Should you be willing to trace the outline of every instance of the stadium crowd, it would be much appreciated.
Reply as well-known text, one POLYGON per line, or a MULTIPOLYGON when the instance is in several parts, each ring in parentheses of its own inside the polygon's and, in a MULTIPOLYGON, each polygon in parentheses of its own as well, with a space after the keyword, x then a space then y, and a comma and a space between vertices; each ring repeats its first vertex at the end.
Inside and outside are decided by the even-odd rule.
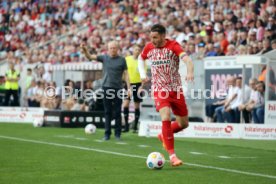
MULTIPOLYGON (((149 40, 149 28, 156 23, 161 23, 168 28, 168 37, 174 39, 182 45, 185 51, 195 59, 212 56, 223 56, 257 54, 263 54, 276 48, 276 11, 275 2, 271 0, 258 0, 254 1, 242 0, 225 1, 221 0, 154 0, 150 1, 144 0, 92 0, 24 0, 18 1, 2 0, 0 6, 0 62, 6 61, 13 62, 21 67, 26 64, 56 64, 72 62, 81 62, 86 61, 79 48, 80 44, 84 43, 89 46, 92 53, 107 53, 107 43, 112 40, 118 41, 121 49, 121 55, 126 56, 132 53, 131 47, 135 44, 142 46, 149 40)), ((26 84, 28 90, 20 93, 26 94, 26 98, 32 106, 44 106, 58 109, 62 103, 58 100, 54 102, 43 102, 40 96, 33 97, 31 88, 44 88, 55 85, 49 76, 48 67, 38 66, 26 84)), ((0 82, 5 83, 2 76, 0 82)))
POLYGON ((87 42, 91 49, 102 53, 106 52, 106 43, 111 40, 119 40, 122 54, 125 55, 129 52, 129 48, 136 43, 143 46, 148 39, 148 35, 149 27, 155 23, 160 23, 168 27, 168 36, 173 39, 176 39, 185 49, 190 54, 196 54, 199 56, 212 56, 265 53, 276 47, 275 39, 276 21, 276 8, 272 0, 261 0, 253 1, 239 0, 231 1, 215 0, 211 1, 203 0, 155 0, 151 1, 139 0, 114 1, 110 0, 93 1, 81 0, 76 1, 54 0, 25 0, 19 1, 1 0, 0 17, 0 44, 1 58, 18 63, 61 63, 85 61, 84 57, 80 53, 78 47, 81 42, 87 42), (89 28, 80 32, 78 28, 85 25, 89 28), (70 35, 64 39, 56 39, 60 36, 66 34, 70 35))

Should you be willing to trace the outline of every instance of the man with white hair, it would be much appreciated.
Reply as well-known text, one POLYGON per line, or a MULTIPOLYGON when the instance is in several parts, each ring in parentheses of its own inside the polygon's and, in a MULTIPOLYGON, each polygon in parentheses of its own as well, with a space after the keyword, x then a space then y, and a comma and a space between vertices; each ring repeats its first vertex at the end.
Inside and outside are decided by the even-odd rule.
POLYGON ((85 46, 81 45, 82 51, 86 57, 90 60, 96 60, 103 63, 103 79, 102 84, 104 95, 103 101, 104 105, 105 117, 105 134, 103 140, 108 141, 110 138, 111 132, 111 128, 112 112, 115 112, 115 136, 116 140, 120 140, 121 134, 121 115, 122 97, 120 92, 123 88, 122 79, 123 74, 127 83, 128 89, 132 89, 130 87, 129 78, 127 70, 127 66, 125 58, 118 55, 119 47, 118 43, 116 41, 112 41, 108 43, 108 54, 100 55, 90 54, 85 46))
POLYGON ((219 107, 218 106, 215 110, 215 113, 217 117, 217 122, 222 123, 226 122, 225 121, 225 118, 224 113, 226 109, 229 105, 232 105, 232 103, 235 99, 237 96, 237 88, 236 90, 235 85, 236 79, 232 76, 228 76, 227 81, 228 88, 228 92, 227 96, 225 100, 221 102, 224 105, 219 107))

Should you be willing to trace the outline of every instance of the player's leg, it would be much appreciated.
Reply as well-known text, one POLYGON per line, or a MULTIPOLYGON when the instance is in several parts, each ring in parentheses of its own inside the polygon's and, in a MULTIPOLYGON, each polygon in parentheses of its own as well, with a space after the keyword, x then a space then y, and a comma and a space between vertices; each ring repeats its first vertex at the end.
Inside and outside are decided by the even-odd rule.
POLYGON ((171 104, 172 110, 174 114, 176 117, 176 121, 172 122, 172 124, 171 126, 174 133, 180 132, 182 130, 188 127, 189 123, 188 118, 188 111, 184 95, 180 93, 181 94, 177 94, 177 93, 172 96, 174 97, 171 104))
POLYGON ((183 162, 179 159, 177 157, 175 153, 174 146, 174 138, 173 131, 171 127, 171 119, 170 115, 171 111, 171 105, 174 100, 171 95, 170 92, 164 92, 164 91, 160 93, 154 93, 156 109, 160 114, 162 122, 162 136, 158 135, 159 140, 161 136, 162 139, 161 140, 163 143, 163 147, 165 144, 165 148, 168 153, 170 157, 170 162, 172 166, 178 166, 182 165, 183 162), (164 96, 165 94, 165 98, 164 96))
POLYGON ((136 133, 138 129, 138 125, 140 116, 140 102, 136 102, 134 103, 135 107, 135 118, 133 128, 133 133, 136 133))
POLYGON ((184 129, 186 129, 189 125, 189 123, 188 116, 180 116, 176 115, 176 121, 173 121, 171 126, 173 131, 173 133, 177 133, 183 130, 184 129))
POLYGON ((174 148, 174 138, 173 131, 171 126, 170 113, 170 107, 165 107, 159 110, 160 113, 162 121, 162 139, 164 144, 165 142, 167 152, 169 153, 170 162, 172 166, 179 166, 183 164, 183 163, 176 155, 174 148))
MULTIPOLYGON (((177 92, 173 92, 175 93, 171 93, 171 105, 172 111, 176 117, 176 121, 172 122, 171 125, 172 132, 175 133, 179 132, 184 129, 188 127, 189 123, 188 118, 188 112, 187 107, 183 93, 178 94, 177 92)), ((170 160, 171 161, 171 165, 176 166, 182 165, 183 162, 174 155, 171 155, 170 160)))
POLYGON ((165 143, 165 148, 168 153, 170 157, 172 167, 173 166, 177 166, 182 165, 182 161, 177 158, 174 149, 174 137, 173 132, 171 128, 171 119, 170 115, 171 111, 171 97, 170 97, 168 92, 163 91, 161 92, 156 92, 154 93, 156 109, 160 114, 162 122, 162 136, 163 146, 165 143))
POLYGON ((170 117, 171 108, 168 106, 163 106, 159 111, 161 117, 162 123, 162 139, 165 145, 165 148, 169 154, 170 155, 175 154, 174 151, 174 139, 173 132, 171 128, 171 124, 170 117))
POLYGON ((115 95, 113 103, 114 102, 115 119, 115 136, 116 140, 120 140, 121 134, 121 113, 122 101, 122 97, 118 95, 117 94, 119 94, 118 90, 116 88, 115 93, 115 95))
POLYGON ((108 88, 103 88, 104 96, 103 101, 105 117, 105 134, 103 140, 108 140, 110 139, 111 131, 111 127, 112 111, 112 102, 113 100, 109 98, 108 99, 108 94, 111 94, 107 92, 112 89, 108 88))
POLYGON ((133 92, 133 97, 135 108, 135 119, 133 127, 133 133, 136 133, 138 129, 138 124, 140 116, 140 104, 143 100, 142 97, 143 99, 143 94, 140 89, 141 89, 141 83, 138 83, 134 85, 133 92))
POLYGON ((129 125, 128 121, 129 115, 129 109, 130 99, 128 98, 126 98, 123 103, 123 109, 125 124, 125 129, 121 132, 128 132, 129 130, 129 125))

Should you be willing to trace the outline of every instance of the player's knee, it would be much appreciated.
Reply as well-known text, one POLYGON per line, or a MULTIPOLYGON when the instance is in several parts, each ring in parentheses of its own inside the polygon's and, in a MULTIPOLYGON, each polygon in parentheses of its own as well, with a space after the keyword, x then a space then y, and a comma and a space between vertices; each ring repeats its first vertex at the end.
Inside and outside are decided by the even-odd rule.
POLYGON ((189 126, 189 122, 188 119, 183 119, 180 123, 182 128, 187 128, 189 126))
POLYGON ((170 121, 170 113, 166 113, 166 112, 162 114, 161 117, 162 121, 170 121))
POLYGON ((189 124, 188 120, 186 120, 185 119, 183 128, 188 128, 189 124))

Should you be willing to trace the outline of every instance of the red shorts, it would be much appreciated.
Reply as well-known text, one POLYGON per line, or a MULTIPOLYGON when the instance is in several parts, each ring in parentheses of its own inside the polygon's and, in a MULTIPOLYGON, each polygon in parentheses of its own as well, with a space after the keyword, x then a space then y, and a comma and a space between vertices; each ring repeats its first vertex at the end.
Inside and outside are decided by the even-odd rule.
POLYGON ((160 91, 158 92, 154 92, 154 97, 156 109, 156 110, 158 113, 160 109, 164 107, 169 107, 171 108, 174 115, 183 116, 187 116, 188 114, 188 112, 183 92, 178 92, 174 91, 168 92, 164 91, 160 91))

